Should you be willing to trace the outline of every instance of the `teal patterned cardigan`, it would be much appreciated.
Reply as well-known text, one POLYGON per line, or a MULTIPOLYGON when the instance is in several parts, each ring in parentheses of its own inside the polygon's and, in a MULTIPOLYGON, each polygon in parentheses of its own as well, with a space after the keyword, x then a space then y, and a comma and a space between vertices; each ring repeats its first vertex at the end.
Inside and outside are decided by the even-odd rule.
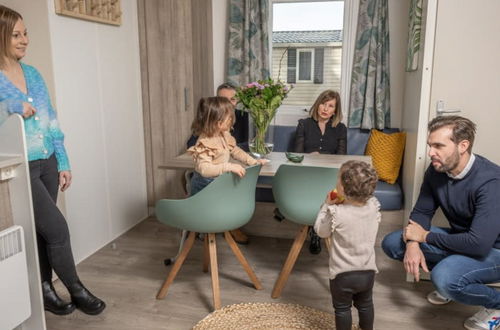
POLYGON ((55 153, 58 166, 58 171, 63 171, 70 170, 69 160, 64 145, 64 135, 60 129, 54 109, 51 103, 47 88, 43 79, 39 72, 32 66, 21 63, 27 87, 28 94, 25 94, 16 87, 4 74, 0 72, 0 124, 5 120, 8 115, 15 113, 22 115, 23 111, 23 102, 31 103, 36 110, 35 114, 29 118, 24 119, 28 158, 29 161, 44 159, 48 159, 51 155, 55 153))

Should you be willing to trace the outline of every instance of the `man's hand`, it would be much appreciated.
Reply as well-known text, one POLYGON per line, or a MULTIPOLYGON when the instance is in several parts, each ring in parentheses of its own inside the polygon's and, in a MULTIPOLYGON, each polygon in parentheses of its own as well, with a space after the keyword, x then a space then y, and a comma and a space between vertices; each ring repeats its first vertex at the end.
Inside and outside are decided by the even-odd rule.
POLYGON ((70 171, 62 171, 60 172, 59 173, 59 185, 61 192, 64 192, 71 184, 72 179, 72 175, 70 171))
POLYGON ((408 242, 406 246, 406 250, 403 262, 406 272, 412 274, 417 282, 420 280, 419 274, 420 276, 419 268, 421 267, 425 272, 429 272, 428 268, 426 264, 425 257, 419 246, 419 242, 408 242))
POLYGON ((404 230, 403 238, 405 242, 410 241, 415 241, 420 243, 424 243, 426 240, 427 235, 430 231, 426 231, 421 225, 417 223, 412 220, 409 220, 409 223, 404 230))

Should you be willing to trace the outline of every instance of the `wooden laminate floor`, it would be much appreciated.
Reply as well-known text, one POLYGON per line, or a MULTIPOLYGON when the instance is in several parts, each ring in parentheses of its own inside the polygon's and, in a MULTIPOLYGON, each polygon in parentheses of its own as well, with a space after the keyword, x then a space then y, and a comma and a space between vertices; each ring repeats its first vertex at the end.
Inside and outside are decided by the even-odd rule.
MULTIPOLYGON (((67 316, 56 316, 47 312, 47 328, 51 330, 64 330, 97 329, 101 330, 170 329, 180 330, 191 328, 212 310, 212 298, 210 276, 202 272, 202 242, 197 241, 191 252, 164 300, 156 300, 155 296, 167 274, 168 268, 163 265, 163 258, 176 254, 179 235, 177 231, 167 227, 150 218, 137 226, 81 263, 78 267, 80 278, 94 293, 106 301, 107 307, 103 314, 96 316, 89 316, 77 311, 67 316)), ((222 305, 246 302, 270 302, 297 303, 333 313, 327 279, 328 255, 324 248, 320 255, 311 255, 305 245, 280 299, 273 300, 269 295, 292 242, 288 239, 252 237, 250 245, 241 248, 263 285, 265 290, 257 291, 252 287, 245 273, 222 237, 218 236, 218 256, 222 305)), ((386 258, 381 249, 377 247, 377 263, 380 271, 376 278, 374 297, 376 312, 375 328, 379 330, 462 329, 463 320, 476 312, 478 308, 454 303, 442 306, 431 306, 425 299, 426 294, 433 289, 431 282, 406 283, 402 264, 386 258)), ((383 212, 384 223, 402 223, 402 212, 383 212)), ((65 299, 69 296, 58 281, 55 286, 65 299)), ((380 238, 386 233, 382 230, 379 234, 380 238)))

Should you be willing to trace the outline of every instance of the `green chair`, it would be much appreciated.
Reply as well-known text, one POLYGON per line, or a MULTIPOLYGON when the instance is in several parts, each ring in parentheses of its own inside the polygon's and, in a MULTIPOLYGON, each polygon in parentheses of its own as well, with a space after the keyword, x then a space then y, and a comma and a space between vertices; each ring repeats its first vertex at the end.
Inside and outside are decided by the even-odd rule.
POLYGON ((178 200, 161 199, 156 204, 156 216, 161 223, 189 232, 185 244, 157 295, 157 299, 163 299, 194 243, 196 233, 204 233, 203 271, 207 273, 209 262, 210 264, 214 304, 214 309, 219 309, 221 305, 219 286, 215 233, 223 233, 226 240, 239 261, 247 273, 256 289, 262 289, 261 284, 245 258, 228 231, 242 227, 251 219, 255 208, 255 192, 257 179, 262 166, 258 165, 247 168, 245 177, 241 178, 232 173, 224 173, 218 177, 200 192, 186 199, 178 200))
POLYGON ((328 192, 335 187, 337 179, 338 168, 331 168, 307 166, 295 165, 281 165, 278 170, 273 180, 273 193, 276 205, 285 218, 302 226, 296 236, 284 265, 274 286, 271 296, 275 299, 279 297, 286 283, 303 245, 307 235, 309 227, 313 225, 322 204, 326 198, 328 192))

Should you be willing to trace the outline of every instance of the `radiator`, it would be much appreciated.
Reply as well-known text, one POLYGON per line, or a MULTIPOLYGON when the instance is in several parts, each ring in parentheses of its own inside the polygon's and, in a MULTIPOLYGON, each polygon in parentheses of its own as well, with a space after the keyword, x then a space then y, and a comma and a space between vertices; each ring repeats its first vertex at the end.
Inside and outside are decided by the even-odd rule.
POLYGON ((28 274, 25 249, 23 228, 19 226, 13 226, 0 232, 0 329, 13 329, 25 321, 31 314, 28 274))

